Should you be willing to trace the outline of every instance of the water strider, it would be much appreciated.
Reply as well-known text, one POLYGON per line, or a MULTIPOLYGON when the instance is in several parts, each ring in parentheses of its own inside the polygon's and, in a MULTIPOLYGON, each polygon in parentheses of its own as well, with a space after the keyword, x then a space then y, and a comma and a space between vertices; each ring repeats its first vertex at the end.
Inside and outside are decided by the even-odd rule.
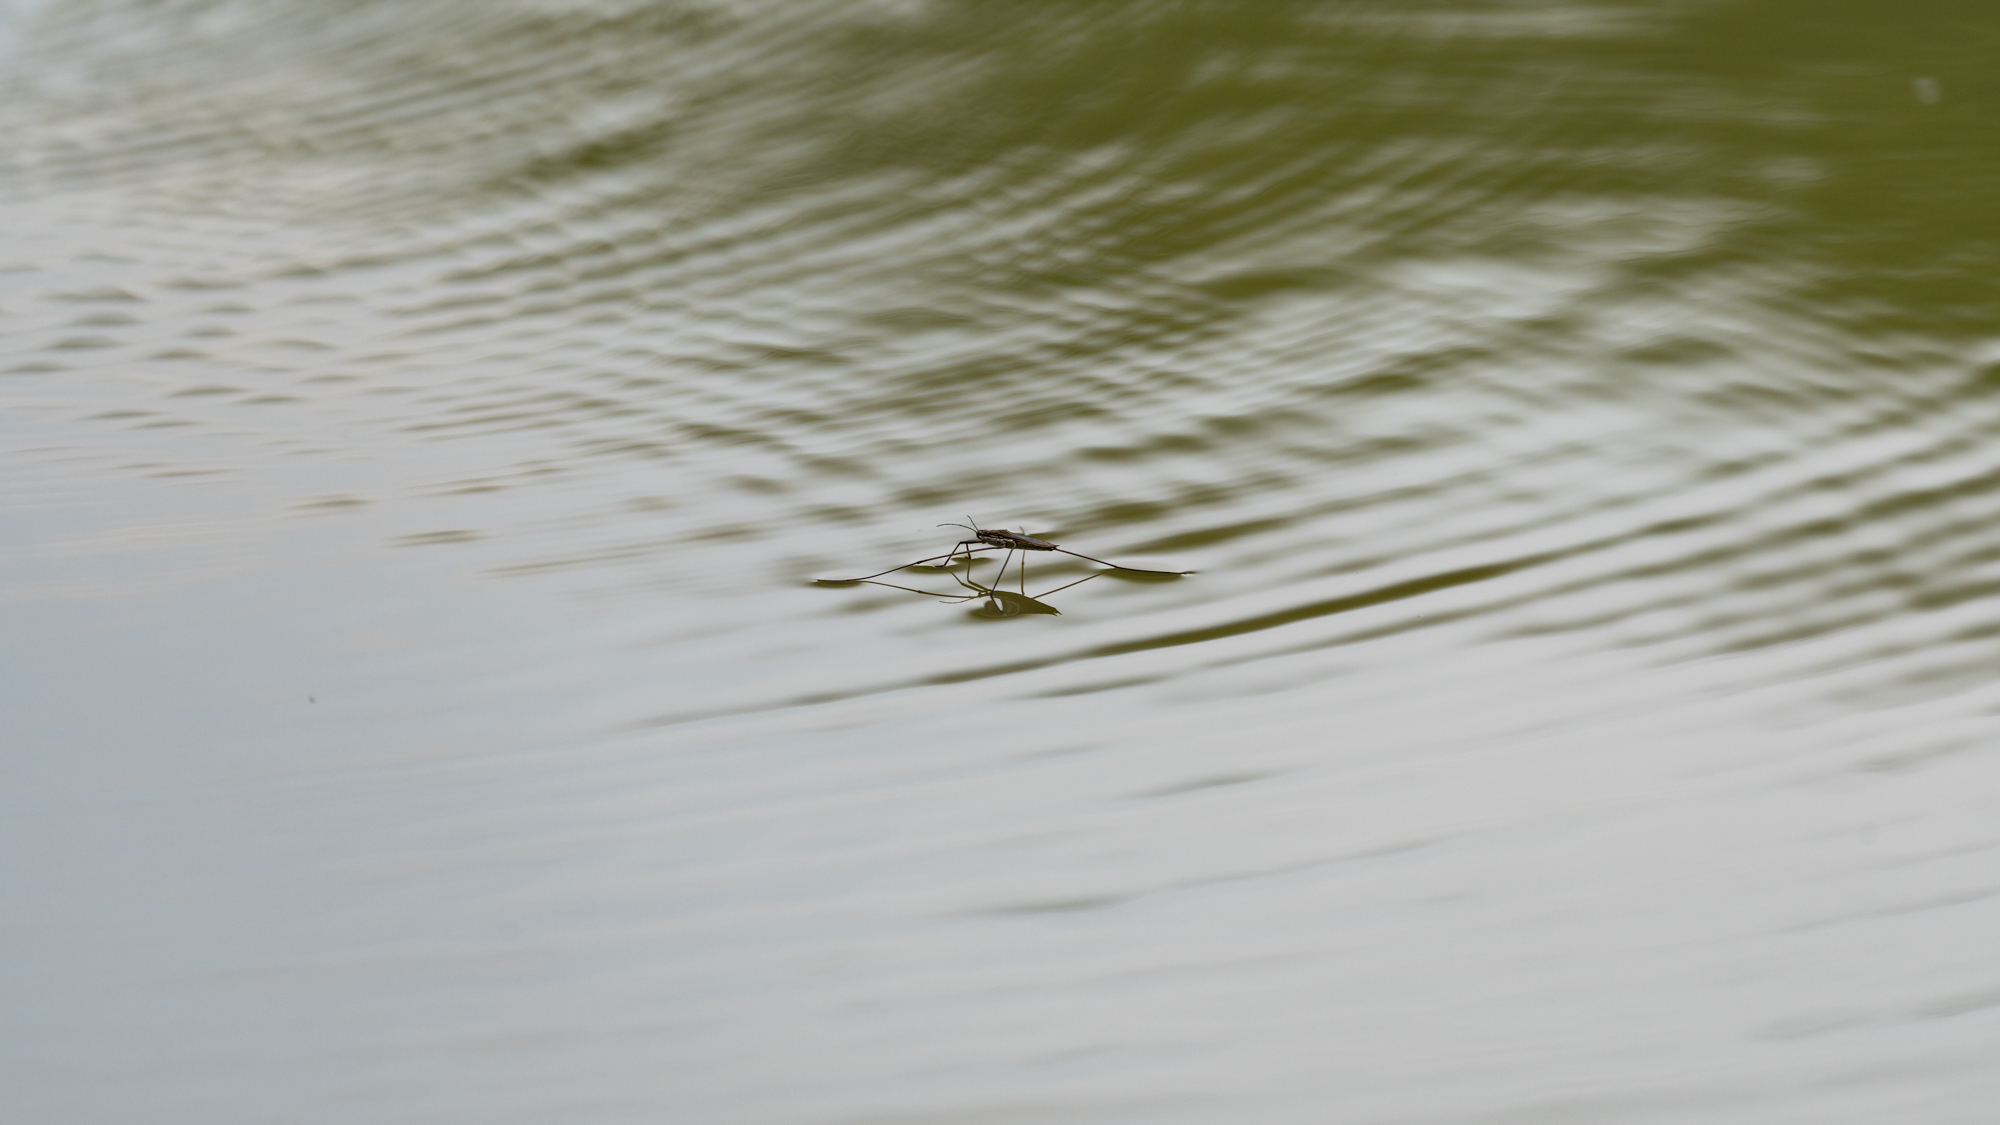
MULTIPOLYGON (((986 529, 977 527, 971 516, 966 524, 944 523, 936 526, 963 527, 973 533, 974 538, 961 540, 946 554, 928 557, 858 578, 815 580, 821 584, 842 585, 866 581, 900 570, 940 560, 948 560, 944 565, 949 566, 962 554, 968 556, 979 551, 1006 550, 999 573, 1003 576, 1016 551, 1060 552, 1127 572, 1179 576, 1189 575, 1194 571, 1162 570, 1127 566, 1069 550, 1047 539, 1002 529, 986 529)), ((1020 567, 1023 592, 1025 596, 1025 556, 1020 567)))

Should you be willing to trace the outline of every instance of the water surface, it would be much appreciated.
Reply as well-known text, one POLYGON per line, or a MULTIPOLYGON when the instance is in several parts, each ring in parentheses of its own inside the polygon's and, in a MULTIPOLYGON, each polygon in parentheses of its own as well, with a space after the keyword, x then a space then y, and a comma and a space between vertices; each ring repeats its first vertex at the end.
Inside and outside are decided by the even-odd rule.
MULTIPOLYGON (((1984 1123, 2000 1100, 1999 688, 2000 351, 1992 15, 1979 3, 735 3, 83 1, 0 6, 0 588, 9 742, 0 1105, 32 1122, 1454 1122, 1984 1123), (893 590, 810 585, 945 550, 967 515, 1192 579, 1098 578, 1052 599, 1062 612, 997 618, 893 590)), ((1036 557, 1035 587, 1094 569, 1036 557)))

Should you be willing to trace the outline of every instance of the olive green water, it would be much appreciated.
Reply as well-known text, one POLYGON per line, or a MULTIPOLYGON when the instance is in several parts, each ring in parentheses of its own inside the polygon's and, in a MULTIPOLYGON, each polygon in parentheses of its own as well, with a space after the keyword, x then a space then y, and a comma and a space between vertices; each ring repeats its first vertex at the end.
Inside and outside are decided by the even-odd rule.
MULTIPOLYGON (((0 692, 9 753, 0 804, 0 1118, 25 1122, 1368 1123, 1986 1124, 2000 1102, 2000 99, 2000 13, 1981 3, 1089 3, 82 0, 0 5, 0 692), (967 514, 1122 562, 1199 570, 1187 580, 1092 579, 1017 617, 882 588, 809 585, 946 550, 967 514)), ((1096 569, 1037 555, 1030 593, 1096 569)))

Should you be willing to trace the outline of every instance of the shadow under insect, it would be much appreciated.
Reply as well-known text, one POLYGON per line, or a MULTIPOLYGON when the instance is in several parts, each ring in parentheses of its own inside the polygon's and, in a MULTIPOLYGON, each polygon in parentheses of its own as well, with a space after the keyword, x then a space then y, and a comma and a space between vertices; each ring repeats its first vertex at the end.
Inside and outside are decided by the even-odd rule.
POLYGON ((1194 572, 1158 570, 1125 566, 1069 550, 1041 537, 998 529, 981 529, 971 523, 938 525, 966 527, 975 537, 961 541, 945 554, 922 559, 859 578, 815 580, 815 584, 825 586, 875 585, 935 597, 948 603, 983 602, 973 615, 990 618, 1013 617, 1028 614, 1059 615, 1060 611, 1042 599, 1110 573, 1154 580, 1171 580, 1194 572), (1057 552, 1111 567, 1031 596, 1027 590, 1027 559, 1030 552, 1057 552), (922 565, 949 572, 963 593, 935 592, 879 581, 882 576, 922 565), (971 576, 972 567, 983 560, 972 558, 976 552, 1006 551, 993 581, 983 584, 971 576), (1010 564, 1017 561, 1018 592, 1001 589, 1010 564))

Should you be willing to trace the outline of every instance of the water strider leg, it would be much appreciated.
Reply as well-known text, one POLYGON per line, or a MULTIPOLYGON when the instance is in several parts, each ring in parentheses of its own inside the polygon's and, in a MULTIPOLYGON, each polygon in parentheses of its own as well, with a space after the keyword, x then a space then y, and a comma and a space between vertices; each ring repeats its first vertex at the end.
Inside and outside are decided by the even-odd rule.
POLYGON ((1058 551, 1117 569, 1139 573, 1148 573, 1168 575, 1187 575, 1195 572, 1190 571, 1178 571, 1158 570, 1125 566, 1062 548, 1056 548, 1058 551))
POLYGON ((1106 572, 1092 572, 1084 577, 1034 596, 1034 600, 1039 601, 1062 591, 1091 580, 1106 572))
POLYGON ((990 546, 968 547, 964 542, 945 555, 934 556, 887 569, 867 576, 845 579, 820 579, 816 581, 839 583, 861 582, 913 566, 944 559, 951 559, 960 553, 960 547, 966 547, 965 554, 969 555, 974 551, 992 550, 1000 548, 990 546))

